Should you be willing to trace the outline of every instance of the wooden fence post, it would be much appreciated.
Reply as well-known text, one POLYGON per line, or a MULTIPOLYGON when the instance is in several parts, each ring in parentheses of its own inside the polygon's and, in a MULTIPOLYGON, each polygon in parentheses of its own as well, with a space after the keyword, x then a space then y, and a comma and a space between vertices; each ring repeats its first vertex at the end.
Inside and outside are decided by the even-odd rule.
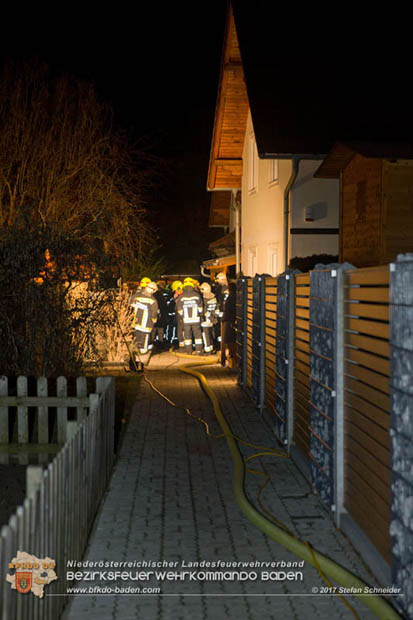
POLYGON ((43 475, 43 467, 35 465, 29 465, 26 469, 26 497, 31 497, 34 493, 41 482, 43 475))
MULTIPOLYGON (((62 444, 66 441, 67 427, 67 406, 57 407, 57 443, 62 444)), ((63 398, 67 397, 67 381, 65 377, 62 376, 57 378, 57 396, 63 398)))
MULTIPOLYGON (((86 377, 82 377, 77 377, 76 382, 76 395, 79 397, 87 397, 87 382, 86 377)), ((78 425, 85 419, 86 415, 86 407, 77 407, 76 417, 78 425)))
MULTIPOLYGON (((9 443, 9 433, 8 410, 8 406, 0 407, 0 443, 9 443)), ((8 378, 5 376, 0 376, 0 396, 8 396, 8 378)))
MULTIPOLYGON (((38 444, 47 444, 49 436, 48 425, 48 407, 44 405, 38 407, 38 444)), ((40 397, 48 397, 48 382, 46 377, 40 377, 37 381, 37 395, 40 397)))
MULTIPOLYGON (((28 410, 27 406, 18 406, 17 411, 17 415, 18 443, 28 443, 29 439, 28 426, 28 410)), ((28 384, 27 377, 23 376, 19 376, 17 380, 17 396, 27 396, 28 392, 28 384)))

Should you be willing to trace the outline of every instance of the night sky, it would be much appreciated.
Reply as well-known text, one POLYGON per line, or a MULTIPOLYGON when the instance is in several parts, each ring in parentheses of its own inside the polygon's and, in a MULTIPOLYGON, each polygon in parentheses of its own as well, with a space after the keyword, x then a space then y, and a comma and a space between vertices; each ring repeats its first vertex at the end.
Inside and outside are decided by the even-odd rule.
MULTIPOLYGON (((55 5, 54 11, 35 4, 29 9, 11 8, 2 16, 1 57, 37 57, 47 61, 53 70, 66 72, 94 82, 101 97, 113 105, 116 122, 135 140, 144 141, 154 154, 165 159, 169 172, 147 201, 150 226, 158 231, 163 254, 168 258, 170 271, 184 269, 183 262, 190 258, 195 266, 209 256, 208 243, 222 234, 222 230, 207 228, 210 195, 205 190, 227 6, 226 0, 204 0, 197 3, 187 1, 135 4, 135 11, 121 3, 109 5, 111 10, 79 4, 55 5)), ((327 127, 331 110, 341 119, 341 135, 336 130, 335 119, 327 143, 342 138, 359 139, 365 133, 370 139, 413 138, 410 36, 402 27, 407 22, 400 13, 362 17, 350 10, 338 18, 312 7, 298 13, 292 4, 281 15, 279 5, 269 0, 256 0, 253 6, 241 0, 233 0, 237 10, 239 33, 246 54, 243 60, 248 79, 256 129, 263 125, 263 135, 271 137, 266 119, 281 118, 284 122, 272 125, 289 140, 291 130, 305 123, 305 131, 311 131, 320 119, 327 127)))
POLYGON ((200 3, 140 3, 136 5, 136 14, 131 14, 131 6, 111 5, 111 12, 102 8, 86 9, 81 5, 66 5, 68 12, 52 12, 37 6, 31 11, 8 16, 9 27, 3 34, 0 45, 1 57, 38 58, 46 61, 52 69, 93 81, 101 98, 111 103, 115 113, 115 120, 134 140, 143 141, 152 152, 167 161, 169 173, 155 192, 148 199, 147 207, 151 226, 159 229, 159 241, 163 246, 161 253, 168 257, 170 270, 178 269, 183 260, 192 259, 197 263, 209 256, 207 245, 220 231, 208 231, 207 225, 210 196, 206 191, 206 180, 226 15, 226 0, 210 0, 200 3))

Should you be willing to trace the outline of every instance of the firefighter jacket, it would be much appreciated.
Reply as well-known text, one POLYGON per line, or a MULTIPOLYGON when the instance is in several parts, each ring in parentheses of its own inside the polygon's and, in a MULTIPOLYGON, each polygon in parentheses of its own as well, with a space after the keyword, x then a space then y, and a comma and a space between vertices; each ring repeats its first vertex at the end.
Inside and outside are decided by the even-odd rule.
POLYGON ((154 293, 154 297, 158 304, 158 318, 156 326, 159 327, 166 327, 168 320, 168 310, 166 298, 163 291, 159 290, 154 293))
POLYGON ((147 293, 138 291, 133 301, 134 314, 132 324, 133 328, 146 333, 150 333, 152 330, 158 318, 158 304, 155 298, 151 295, 147 293))
POLYGON ((212 293, 207 293, 203 296, 204 312, 204 320, 202 324, 204 326, 213 325, 217 323, 219 315, 219 312, 217 300, 214 294, 212 293))
POLYGON ((182 317, 184 324, 199 324, 201 320, 203 312, 203 304, 201 295, 190 286, 184 286, 182 293, 176 300, 176 305, 177 313, 182 317))
POLYGON ((228 296, 229 292, 229 290, 228 285, 224 284, 222 285, 218 284, 216 287, 215 291, 215 295, 218 303, 218 312, 220 317, 222 317, 224 309, 225 302, 228 296))

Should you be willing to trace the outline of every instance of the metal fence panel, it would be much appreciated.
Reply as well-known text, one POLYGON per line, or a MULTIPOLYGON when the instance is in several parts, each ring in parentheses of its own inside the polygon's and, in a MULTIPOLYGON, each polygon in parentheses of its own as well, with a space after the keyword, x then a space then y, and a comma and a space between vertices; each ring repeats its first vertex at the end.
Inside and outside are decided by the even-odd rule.
POLYGON ((391 344, 391 382, 391 431, 391 523, 390 527, 392 556, 392 581, 400 589, 404 596, 398 597, 398 602, 408 618, 413 616, 413 581, 412 577, 413 555, 413 465, 413 292, 413 254, 399 256, 397 262, 391 266, 390 279, 391 318, 390 322, 391 344))
POLYGON ((335 430, 335 408, 336 386, 335 375, 336 323, 337 281, 337 270, 326 267, 326 269, 316 269, 310 272, 310 407, 309 414, 310 436, 310 464, 312 484, 324 502, 331 508, 335 501, 335 460, 334 456, 335 430))

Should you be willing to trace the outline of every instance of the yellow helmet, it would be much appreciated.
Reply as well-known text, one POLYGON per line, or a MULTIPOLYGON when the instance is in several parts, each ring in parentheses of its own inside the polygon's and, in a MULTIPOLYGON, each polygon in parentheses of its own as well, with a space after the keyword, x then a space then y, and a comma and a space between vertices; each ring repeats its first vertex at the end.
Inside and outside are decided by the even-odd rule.
POLYGON ((140 282, 140 286, 141 288, 145 288, 151 281, 152 280, 148 277, 143 277, 140 282))
POLYGON ((179 281, 177 280, 173 282, 171 286, 172 291, 175 292, 175 291, 183 286, 181 281, 179 281))
POLYGON ((194 287, 195 285, 193 278, 189 277, 188 277, 184 279, 183 284, 184 288, 186 286, 189 286, 194 287))

